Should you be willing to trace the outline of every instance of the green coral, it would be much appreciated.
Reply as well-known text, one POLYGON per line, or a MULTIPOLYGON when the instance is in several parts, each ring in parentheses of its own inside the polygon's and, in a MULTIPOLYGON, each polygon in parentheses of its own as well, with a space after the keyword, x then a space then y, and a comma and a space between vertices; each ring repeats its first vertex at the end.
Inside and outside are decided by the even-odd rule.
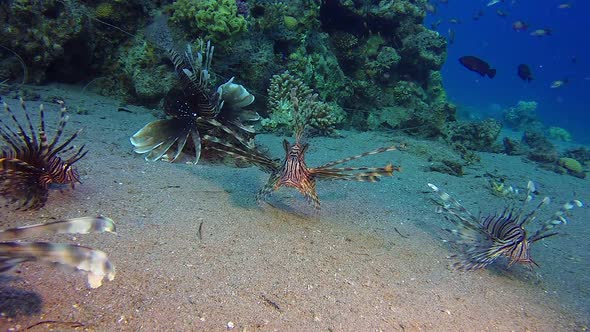
POLYGON ((237 6, 234 0, 177 0, 172 5, 172 10, 171 21, 183 27, 185 31, 192 35, 196 34, 219 45, 228 47, 237 35, 247 30, 247 24, 246 19, 237 13, 237 6))
POLYGON ((367 124, 370 129, 377 129, 382 126, 386 126, 390 128, 400 128, 403 122, 407 121, 411 117, 412 111, 406 108, 397 106, 390 107, 384 107, 373 112, 369 113, 367 120, 367 124))
POLYGON ((397 105, 406 106, 411 106, 415 101, 424 99, 422 89, 413 82, 405 81, 399 81, 393 89, 393 94, 395 101, 397 105))
POLYGON ((559 127, 553 126, 551 127, 550 127, 548 131, 549 133, 549 137, 553 139, 568 142, 572 141, 572 136, 566 129, 559 127))
POLYGON ((284 24, 287 29, 291 30, 295 30, 297 27, 299 23, 297 19, 295 17, 287 15, 285 15, 284 18, 284 24))
POLYGON ((310 36, 305 36, 297 50, 289 55, 288 69, 292 72, 297 73, 305 83, 312 87, 319 95, 321 100, 340 103, 346 98, 352 95, 352 90, 350 87, 349 80, 342 71, 337 59, 333 53, 327 46, 329 43, 329 37, 324 32, 310 36))
POLYGON ((368 73, 378 74, 382 74, 388 71, 393 67, 397 66, 400 62, 401 58, 397 52, 394 48, 388 46, 384 46, 378 53, 375 60, 371 60, 367 62, 367 66, 370 72, 368 73))
POLYGON ((344 121, 345 117, 344 111, 334 103, 326 103, 317 100, 312 91, 303 81, 287 71, 279 75, 274 75, 271 79, 270 85, 268 91, 268 107, 269 117, 262 120, 261 123, 264 128, 270 131, 278 132, 280 131, 291 132, 293 124, 296 119, 292 111, 293 107, 291 92, 295 90, 295 96, 301 103, 301 109, 311 113, 305 115, 310 126, 321 134, 330 134, 334 132, 335 126, 344 121))
POLYGON ((564 157, 559 159, 558 164, 563 167, 569 171, 576 173, 583 173, 583 168, 580 162, 575 159, 571 158, 564 157))

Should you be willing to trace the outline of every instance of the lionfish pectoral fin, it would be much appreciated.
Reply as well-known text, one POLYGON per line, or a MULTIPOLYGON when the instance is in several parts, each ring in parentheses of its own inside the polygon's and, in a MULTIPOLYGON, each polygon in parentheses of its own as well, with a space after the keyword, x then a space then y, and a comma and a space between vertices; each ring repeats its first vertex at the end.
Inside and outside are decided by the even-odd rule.
POLYGON ((11 157, 7 157, 3 158, 0 154, 0 172, 14 172, 11 174, 20 174, 30 176, 33 174, 37 174, 42 172, 38 168, 20 159, 11 157))
POLYGON ((48 243, 44 242, 5 242, 0 244, 0 257, 6 257, 13 262, 17 264, 26 261, 39 261, 49 263, 55 263, 74 268, 88 273, 88 283, 91 288, 96 288, 101 286, 104 278, 112 281, 116 274, 114 265, 110 261, 104 252, 86 247, 76 245, 48 243))
POLYGON ((170 148, 177 140, 184 140, 184 137, 188 135, 188 129, 190 128, 185 121, 177 119, 167 119, 163 120, 157 120, 149 123, 133 135, 130 139, 130 141, 134 147, 134 151, 141 154, 148 153, 146 159, 151 161, 160 159, 170 148))
POLYGON ((83 217, 26 226, 9 229, 0 231, 0 241, 19 239, 44 235, 67 233, 68 234, 77 234, 100 233, 104 232, 115 233, 116 227, 114 222, 109 218, 100 216, 98 217, 83 217))
POLYGON ((247 91, 242 85, 233 83, 233 78, 227 82, 219 86, 217 92, 219 93, 220 97, 225 103, 228 106, 234 108, 242 108, 247 106, 253 103, 255 98, 252 94, 247 91))
POLYGON ((272 192, 277 190, 280 186, 280 178, 281 177, 276 174, 271 174, 270 178, 269 179, 265 185, 256 195, 256 201, 259 202, 269 197, 272 192))
POLYGON ((313 206, 316 211, 321 209, 321 204, 319 198, 315 189, 305 192, 302 192, 303 195, 309 204, 313 205, 313 206))
POLYGON ((192 127, 194 128, 191 128, 190 133, 194 145, 195 151, 195 159, 194 164, 198 164, 198 163, 200 159, 202 147, 202 142, 199 131, 198 131, 196 127, 192 127))
POLYGON ((341 180, 365 182, 375 182, 380 181, 380 177, 385 176, 392 176, 395 171, 401 171, 399 167, 388 164, 387 166, 378 168, 366 167, 335 168, 314 168, 310 170, 315 177, 320 180, 341 180), (354 172, 356 171, 364 171, 359 173, 344 173, 347 172, 354 172))
POLYGON ((163 143, 158 145, 152 149, 145 155, 145 159, 148 161, 156 161, 160 159, 169 152, 169 151, 172 146, 176 142, 178 138, 176 137, 163 142, 163 143))
POLYGON ((3 273, 8 272, 13 269, 17 266, 25 262, 30 260, 31 259, 23 258, 19 258, 1 257, 0 255, 0 273, 3 273))
POLYGON ((179 157, 183 150, 185 146, 188 139, 188 135, 184 135, 180 137, 177 139, 175 147, 176 145, 175 151, 169 151, 168 159, 172 162, 174 162, 179 157))

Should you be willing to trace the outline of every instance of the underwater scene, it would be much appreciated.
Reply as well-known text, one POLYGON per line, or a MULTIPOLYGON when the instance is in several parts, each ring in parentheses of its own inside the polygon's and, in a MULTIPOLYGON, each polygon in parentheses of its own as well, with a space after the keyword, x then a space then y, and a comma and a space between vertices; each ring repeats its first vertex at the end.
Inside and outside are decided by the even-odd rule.
POLYGON ((584 1, 476 0, 342 0, 206 0, 146 1, 0 0, 0 331, 587 331, 590 326, 590 114, 586 108, 590 84, 590 49, 586 44, 590 4, 584 1))

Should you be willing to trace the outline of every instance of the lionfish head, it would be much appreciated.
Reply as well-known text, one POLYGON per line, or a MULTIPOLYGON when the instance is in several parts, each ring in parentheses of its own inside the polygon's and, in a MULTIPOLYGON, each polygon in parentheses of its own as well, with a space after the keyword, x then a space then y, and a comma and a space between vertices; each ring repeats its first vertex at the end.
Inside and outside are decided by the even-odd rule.
POLYGON ((309 144, 302 144, 298 142, 292 145, 286 140, 283 141, 283 146, 285 150, 286 154, 286 159, 289 160, 296 161, 294 160, 299 160, 303 161, 305 153, 309 146, 309 144))
POLYGON ((524 238, 521 240, 514 244, 507 253, 506 253, 510 260, 508 264, 509 267, 516 263, 521 264, 526 264, 530 266, 535 265, 539 266, 532 260, 530 252, 530 243, 524 238))
POLYGON ((72 166, 74 165, 64 162, 56 167, 51 167, 47 173, 43 176, 41 178, 42 185, 46 188, 52 183, 57 184, 71 184, 73 187, 75 183, 81 183, 77 170, 72 166))

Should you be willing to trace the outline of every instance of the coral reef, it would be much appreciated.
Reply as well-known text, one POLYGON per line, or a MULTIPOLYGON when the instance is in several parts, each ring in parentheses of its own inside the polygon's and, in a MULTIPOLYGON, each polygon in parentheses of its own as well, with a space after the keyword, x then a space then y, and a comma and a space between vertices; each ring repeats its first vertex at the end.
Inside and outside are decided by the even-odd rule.
MULTIPOLYGON (((454 106, 447 101, 439 71, 446 56, 446 43, 443 37, 423 27, 425 1, 406 0, 383 2, 294 0, 287 2, 260 0, 239 1, 225 0, 154 2, 142 0, 120 1, 90 1, 77 4, 70 0, 31 2, 16 0, 0 14, 6 21, 4 28, 8 33, 0 42, 26 58, 35 82, 57 77, 72 82, 88 82, 98 77, 107 77, 99 82, 104 93, 124 97, 128 100, 152 106, 157 104, 174 82, 164 54, 143 31, 147 21, 162 12, 169 16, 175 40, 202 38, 214 42, 219 59, 212 80, 222 80, 235 76, 255 93, 262 94, 267 90, 271 76, 288 70, 299 78, 328 105, 322 118, 334 123, 347 119, 347 125, 363 129, 385 126, 405 130, 411 134, 431 137, 442 133, 445 122, 454 121, 454 106)), ((15 77, 15 61, 10 68, 0 68, 0 77, 15 77)), ((333 124, 317 123, 316 127, 332 128, 333 124)), ((260 100, 253 107, 263 108, 260 100)))

